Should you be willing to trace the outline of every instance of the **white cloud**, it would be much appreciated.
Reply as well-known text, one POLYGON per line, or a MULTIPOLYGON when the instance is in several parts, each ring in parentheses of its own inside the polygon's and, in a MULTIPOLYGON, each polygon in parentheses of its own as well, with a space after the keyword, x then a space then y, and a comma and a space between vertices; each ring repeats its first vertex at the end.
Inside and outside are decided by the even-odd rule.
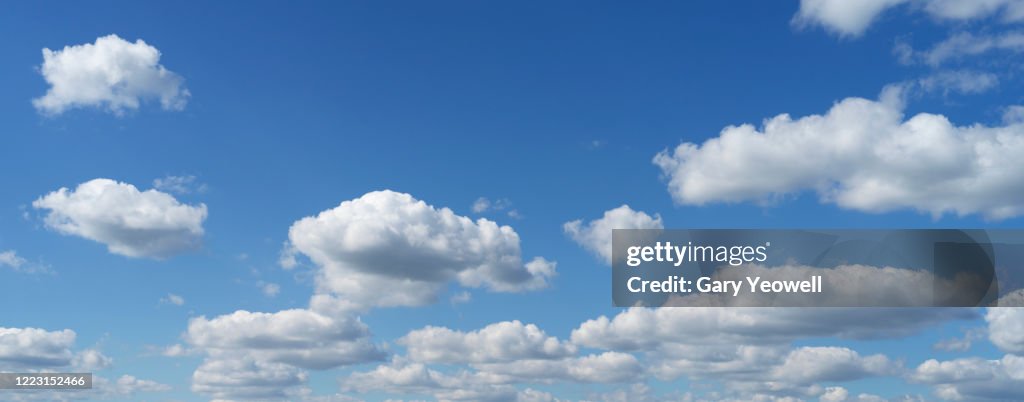
POLYGON ((169 357, 176 357, 187 356, 195 353, 195 350, 187 348, 180 344, 175 344, 165 348, 161 351, 161 355, 169 357))
POLYGON ((261 290, 264 295, 268 297, 276 297, 280 292, 280 285, 273 283, 267 283, 262 285, 261 290))
POLYGON ((39 70, 50 87, 45 95, 33 100, 33 104, 40 112, 53 115, 62 113, 68 109, 84 107, 102 107, 116 114, 137 109, 143 101, 158 100, 164 110, 180 110, 184 108, 190 95, 188 90, 183 87, 183 79, 160 64, 161 53, 154 47, 139 39, 134 44, 114 35, 96 38, 96 43, 68 46, 56 51, 44 48, 42 52, 44 60, 39 70))
POLYGON ((663 224, 660 215, 656 214, 653 217, 641 211, 635 211, 625 204, 621 206, 604 212, 603 217, 584 224, 582 220, 576 220, 565 223, 563 229, 574 241, 604 260, 607 264, 611 266, 612 254, 612 234, 614 229, 663 229, 663 224))
POLYGON ((17 272, 27 261, 23 258, 18 256, 14 250, 8 250, 0 253, 0 265, 9 267, 17 272))
POLYGON ((502 383, 503 379, 477 373, 470 373, 463 371, 451 374, 447 374, 431 369, 420 363, 411 363, 395 359, 389 365, 381 365, 369 372, 355 372, 341 382, 343 390, 359 392, 381 391, 391 393, 426 395, 431 395, 438 400, 445 401, 516 401, 518 393, 514 387, 502 383))
MULTIPOLYGON (((503 198, 492 201, 485 197, 480 197, 474 201, 471 208, 474 213, 479 214, 485 213, 491 211, 500 211, 508 209, 513 205, 510 200, 503 198)), ((518 214, 518 212, 511 210, 508 214, 518 214)))
MULTIPOLYGON (((648 369, 640 374, 669 382, 684 378, 689 382, 716 381, 723 385, 722 392, 704 393, 709 400, 801 400, 820 397, 829 393, 821 384, 833 384, 871 377, 901 376, 904 371, 901 361, 881 354, 864 355, 845 347, 819 346, 792 347, 797 340, 838 338, 859 339, 895 338, 908 336, 924 328, 955 319, 975 319, 978 312, 971 310, 915 309, 757 308, 665 308, 655 309, 631 308, 612 318, 601 317, 584 322, 571 335, 572 342, 580 346, 625 352, 629 351, 645 356, 642 365, 648 369)), ((831 398, 843 393, 845 400, 878 400, 877 396, 866 394, 854 397, 833 389, 831 398)))
POLYGON ((674 381, 682 377, 692 380, 715 380, 725 382, 730 390, 742 395, 763 394, 806 397, 824 393, 819 384, 852 381, 870 377, 895 375, 902 371, 901 364, 881 354, 862 356, 855 351, 844 347, 801 347, 792 349, 786 344, 763 345, 719 343, 702 345, 694 343, 666 342, 649 351, 646 364, 653 375, 664 381, 674 381))
POLYGON ((648 402, 661 401, 692 402, 695 400, 689 395, 685 395, 681 398, 666 399, 662 399, 654 397, 652 391, 648 385, 641 383, 631 385, 627 388, 622 388, 607 392, 601 393, 593 393, 587 396, 587 400, 591 400, 603 402, 648 402))
POLYGON ((647 362, 650 372, 659 379, 670 381, 683 377, 702 379, 716 378, 733 382, 740 381, 779 381, 772 377, 772 368, 778 366, 786 356, 788 347, 784 345, 710 344, 702 346, 691 344, 667 342, 651 347, 647 362))
POLYGON ((1006 32, 998 34, 977 34, 969 32, 959 32, 942 41, 937 43, 927 50, 916 51, 906 42, 898 41, 894 49, 902 64, 923 63, 933 67, 938 67, 947 63, 959 61, 966 58, 998 51, 1017 53, 1024 51, 1024 33, 1018 32, 1006 32))
POLYGON ((88 372, 93 372, 108 368, 113 364, 113 360, 95 349, 87 349, 75 354, 70 364, 75 371, 88 372))
POLYGON ((290 243, 286 241, 283 246, 279 256, 278 262, 279 266, 286 270, 291 270, 299 266, 298 259, 298 251, 290 243))
POLYGON ((910 397, 900 399, 894 398, 890 399, 886 399, 876 395, 863 393, 851 398, 848 390, 843 387, 835 386, 837 387, 827 387, 824 392, 819 398, 819 402, 871 402, 902 401, 909 402, 918 400, 910 397))
POLYGON ((131 375, 121 375, 112 385, 110 392, 119 396, 131 396, 139 392, 164 392, 172 390, 169 385, 163 384, 150 380, 139 379, 131 375))
POLYGON ((997 16, 1005 22, 1015 22, 1024 20, 1024 2, 1017 0, 986 0, 982 1, 960 0, 864 0, 858 1, 836 0, 801 0, 799 10, 792 20, 797 26, 817 25, 841 36, 850 37, 861 36, 885 11, 908 3, 908 11, 922 11, 937 20, 956 21, 964 21, 997 16))
POLYGON ((525 265, 522 261, 518 235, 510 226, 500 226, 486 219, 473 220, 454 214, 449 208, 436 208, 407 194, 388 191, 372 192, 311 217, 304 218, 294 223, 289 232, 290 243, 282 257, 283 262, 296 253, 305 254, 320 267, 317 277, 318 293, 337 295, 360 306, 412 306, 435 302, 450 280, 467 287, 485 287, 502 292, 515 292, 546 287, 550 278, 555 275, 555 263, 537 257, 525 265))
POLYGON ((192 391, 222 400, 335 400, 328 397, 322 398, 311 396, 304 385, 308 377, 307 369, 323 370, 341 366, 383 360, 386 353, 370 342, 369 329, 357 318, 343 315, 327 316, 312 310, 292 309, 273 313, 255 313, 241 310, 211 319, 200 317, 191 320, 184 339, 191 346, 174 345, 163 352, 169 356, 205 354, 204 363, 193 372, 192 391))
POLYGON ((1005 22, 1015 22, 1024 20, 1024 3, 1019 0, 929 0, 923 2, 925 11, 935 17, 951 20, 967 20, 998 16, 1005 22))
POLYGON ((497 372, 474 372, 462 371, 447 373, 432 369, 421 363, 413 363, 398 359, 367 372, 355 372, 341 382, 343 390, 359 392, 379 391, 405 394, 430 395, 441 401, 553 401, 558 400, 549 394, 530 389, 519 391, 512 385, 519 381, 536 382, 567 381, 592 382, 615 382, 621 379, 635 379, 640 368, 636 359, 627 354, 609 352, 604 354, 557 361, 529 360, 489 365, 488 369, 497 372))
POLYGON ((930 359, 919 365, 909 377, 911 381, 935 385, 935 395, 942 399, 951 400, 1024 400, 1024 357, 1006 354, 1001 360, 988 360, 977 358, 965 358, 948 361, 941 361, 930 359))
POLYGON ((885 400, 874 394, 853 395, 843 387, 823 387, 873 377, 902 377, 906 371, 901 360, 881 354, 863 355, 848 347, 822 346, 792 346, 797 340, 843 338, 861 340, 904 337, 931 326, 958 319, 979 319, 978 310, 961 309, 875 309, 671 308, 657 309, 631 308, 610 319, 602 317, 582 323, 572 334, 570 342, 560 341, 539 328, 516 321, 497 322, 472 332, 432 326, 410 332, 398 341, 408 353, 369 371, 355 372, 341 381, 343 391, 431 396, 439 400, 480 400, 509 401, 554 398, 554 395, 529 393, 518 389, 533 384, 587 383, 604 384, 633 384, 630 388, 588 396, 589 400, 625 401, 720 400, 795 401, 809 399, 873 402, 885 400), (655 395, 639 381, 653 377, 668 383, 684 377, 691 385, 714 380, 724 387, 721 391, 704 388, 702 396, 675 394, 655 395), (578 356, 580 348, 595 348, 607 351, 578 356))
POLYGON ((933 349, 955 352, 965 352, 971 348, 974 341, 984 338, 986 331, 982 328, 973 328, 966 331, 963 337, 957 337, 940 340, 933 345, 933 349))
POLYGON ((181 306, 185 304, 184 298, 179 295, 169 293, 167 296, 160 299, 160 302, 164 304, 172 304, 177 306, 181 306))
POLYGON ((535 391, 516 391, 513 385, 525 383, 579 382, 584 383, 612 383, 638 380, 644 371, 639 360, 631 354, 612 351, 579 357, 576 346, 548 335, 534 325, 513 321, 493 323, 479 330, 466 332, 440 327, 429 327, 412 331, 397 342, 407 348, 408 356, 395 357, 390 364, 381 365, 371 371, 354 373, 342 382, 344 389, 360 392, 377 391, 431 395, 440 400, 479 400, 514 401, 554 400, 552 395, 535 391), (431 370, 425 363, 443 364, 449 366, 464 366, 455 372, 431 370), (474 370, 465 369, 466 364, 474 370))
POLYGON ((555 397, 549 393, 528 388, 521 391, 517 396, 516 402, 560 402, 564 400, 555 397))
POLYGON ((1024 122, 1024 106, 1018 105, 1012 105, 1005 108, 1004 107, 1002 119, 1004 123, 1009 124, 1020 123, 1024 122))
POLYGON ((924 77, 918 80, 917 83, 924 92, 942 92, 944 96, 952 92, 964 94, 975 94, 984 92, 994 88, 998 85, 999 81, 998 77, 994 74, 968 70, 950 70, 937 72, 924 77))
POLYGON ((260 313, 241 310, 211 319, 200 317, 190 320, 185 340, 191 345, 206 352, 213 357, 248 356, 259 362, 282 363, 302 368, 323 369, 345 365, 380 360, 384 357, 384 353, 369 341, 369 332, 366 326, 356 318, 346 317, 329 317, 313 311, 301 309, 294 309, 271 313, 260 313))
POLYGON ((207 186, 204 184, 196 184, 196 177, 192 175, 178 176, 170 175, 162 178, 158 178, 153 181, 153 188, 164 192, 182 195, 194 192, 204 192, 207 186))
POLYGON ((479 214, 485 212, 490 208, 491 204, 488 198, 484 197, 480 197, 473 203, 472 207, 472 211, 479 214))
POLYGON ((458 293, 451 296, 449 301, 453 304, 461 304, 468 303, 472 298, 472 294, 467 291, 463 291, 458 293))
POLYGON ((877 0, 855 1, 833 0, 801 0, 799 9, 793 20, 794 24, 801 25, 819 25, 842 36, 860 36, 881 13, 887 9, 905 2, 908 0, 877 0))
POLYGON ((989 307, 995 307, 999 306, 1010 307, 1019 307, 1024 306, 1024 289, 1017 289, 1006 293, 1001 296, 996 300, 990 303, 989 307))
POLYGON ((841 387, 827 387, 825 393, 819 397, 819 402, 843 402, 847 401, 849 394, 845 388, 841 387))
POLYGON ((610 351, 605 353, 556 360, 544 359, 526 359, 497 363, 487 363, 474 365, 481 373, 508 377, 507 381, 522 382, 541 382, 564 381, 591 383, 613 383, 634 381, 640 378, 644 370, 643 366, 636 357, 628 353, 610 351))
POLYGON ((59 370, 70 371, 85 371, 90 372, 104 369, 112 365, 112 360, 95 349, 88 349, 77 352, 72 351, 76 338, 76 333, 68 329, 57 331, 49 331, 37 328, 8 328, 0 327, 0 370, 11 371, 59 370))
POLYGON ((51 274, 53 273, 49 266, 43 264, 31 263, 25 259, 17 255, 17 252, 13 250, 9 250, 0 252, 0 267, 5 267, 9 268, 15 272, 31 274, 51 274))
POLYGON ((524 324, 518 321, 506 321, 491 324, 477 331, 467 332, 456 331, 442 327, 429 327, 412 331, 397 342, 407 347, 409 358, 414 361, 428 363, 484 363, 505 362, 526 359, 559 359, 576 354, 575 346, 546 335, 543 331, 533 324, 524 324))
POLYGON ((998 307, 996 308, 989 308, 985 316, 988 326, 989 340, 1003 351, 1024 355, 1024 308, 1006 307, 998 307))
POLYGON ((197 393, 207 395, 217 400, 258 400, 262 401, 287 400, 289 391, 305 383, 308 377, 306 373, 294 367, 285 364, 265 362, 243 358, 232 358, 228 359, 206 359, 193 374, 191 390, 197 393))
POLYGON ((791 351, 782 364, 772 369, 771 374, 773 378, 791 383, 804 384, 811 384, 819 382, 828 382, 849 381, 872 376, 882 376, 889 375, 899 372, 900 366, 885 356, 880 354, 868 356, 860 356, 857 352, 847 348, 835 347, 802 347, 791 351))
POLYGON ((849 97, 837 103, 825 115, 812 115, 794 120, 786 113, 767 120, 759 130, 750 124, 726 127, 719 135, 700 144, 683 143, 674 150, 660 152, 653 160, 669 179, 668 188, 678 204, 699 205, 715 202, 763 201, 809 190, 816 190, 822 202, 834 203, 843 208, 869 212, 883 212, 907 208, 927 212, 937 217, 950 211, 958 215, 981 214, 988 219, 1003 219, 1024 214, 1024 180, 1011 172, 1024 170, 1024 160, 1016 156, 1024 153, 1024 124, 954 126, 945 116, 922 113, 905 120, 899 89, 887 88, 878 101, 849 97))
POLYGON ((8 328, 0 327, 0 367, 13 368, 24 368, 28 369, 62 367, 70 365, 74 356, 70 349, 75 342, 76 334, 73 330, 49 331, 37 328, 8 328))
POLYGON ((50 210, 45 219, 46 226, 63 234, 78 236, 105 244, 111 253, 132 257, 166 258, 179 253, 197 248, 204 232, 202 224, 208 214, 205 204, 192 205, 182 204, 169 194, 154 190, 140 191, 133 185, 106 179, 95 179, 81 184, 73 191, 65 187, 41 197, 33 202, 33 208, 50 210))

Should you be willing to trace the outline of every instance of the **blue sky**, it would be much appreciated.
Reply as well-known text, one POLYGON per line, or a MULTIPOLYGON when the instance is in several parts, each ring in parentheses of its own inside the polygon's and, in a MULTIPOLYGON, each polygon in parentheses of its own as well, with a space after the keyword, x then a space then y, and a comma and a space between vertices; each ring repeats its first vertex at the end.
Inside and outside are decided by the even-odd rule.
MULTIPOLYGON (((813 400, 865 393, 885 397, 1024 399, 1019 360, 1024 340, 999 332, 1019 329, 1024 316, 988 311, 876 311, 872 314, 897 317, 900 324, 881 328, 870 315, 766 343, 721 329, 725 356, 745 345, 770 357, 737 365, 763 364, 766 377, 752 377, 698 363, 670 372, 656 357, 690 344, 653 336, 644 348, 602 344, 581 334, 586 321, 646 314, 611 307, 608 268, 591 237, 569 235, 562 225, 580 218, 585 226, 625 203, 620 223, 660 221, 665 228, 939 227, 1014 228, 1022 223, 1021 168, 1007 156, 1024 131, 1020 125, 1019 4, 1007 0, 990 9, 918 0, 874 8, 829 1, 671 4, 415 2, 192 4, 105 3, 8 4, 0 17, 0 50, 7 61, 0 66, 3 194, 0 198, 0 253, 0 302, 6 304, 0 326, 9 330, 42 329, 41 339, 68 328, 76 337, 30 359, 0 351, 0 368, 21 370, 89 368, 112 382, 86 399, 139 400, 403 399, 590 400, 799 398, 813 400), (338 312, 310 306, 313 295, 353 298, 353 290, 321 281, 323 275, 379 275, 347 258, 381 252, 312 241, 361 215, 406 230, 413 220, 455 240, 473 241, 481 217, 511 227, 519 244, 504 236, 491 245, 518 263, 494 262, 488 252, 471 255, 489 269, 480 282, 454 276, 473 267, 402 267, 389 280, 423 272, 440 277, 428 298, 405 302, 360 300, 338 312), (682 143, 701 145, 731 127, 750 123, 763 134, 762 121, 787 112, 794 120, 821 114, 853 97, 898 117, 892 125, 836 118, 833 125, 808 125, 811 136, 827 143, 847 127, 855 138, 884 142, 906 134, 905 121, 919 113, 946 116, 951 126, 928 126, 960 145, 949 159, 998 163, 964 178, 948 172, 943 150, 916 136, 922 148, 897 148, 895 157, 934 173, 922 182, 875 151, 815 166, 815 143, 786 142, 765 152, 764 165, 725 160, 741 148, 698 148, 694 157, 673 152, 682 143), (201 331, 241 333, 228 318, 238 310, 267 313, 287 337, 306 330, 273 313, 291 310, 368 332, 340 343, 361 342, 372 351, 323 369, 287 363, 282 356, 303 346, 265 350, 238 339, 218 342, 201 331), (529 323, 561 347, 518 356, 509 351, 471 361, 418 355, 411 333, 430 326, 448 328, 457 341, 487 328, 531 339, 529 323), (159 59, 123 68, 147 76, 105 87, 74 67, 113 62, 104 54, 80 54, 47 76, 42 50, 99 43, 105 36, 112 50, 157 49, 159 59), (252 384, 253 394, 233 393, 246 387, 203 387, 216 362, 246 362, 265 383, 252 384), (45 196, 101 178, 115 180, 98 189, 123 195, 103 205, 39 203, 45 196), (852 359, 832 377, 789 378, 785 361, 811 361, 803 353, 852 359), (930 359, 992 370, 988 380, 944 379, 921 365, 930 359), (188 247, 115 252, 110 243, 138 237, 196 241, 188 247), (584 377, 564 370, 591 356, 619 375, 584 377), (862 187, 864 177, 922 192, 885 198, 862 187), (134 227, 117 214, 133 207, 119 201, 156 208, 153 220, 134 227), (196 212, 204 204, 205 215, 154 226, 167 208, 196 212), (962 150, 1000 135, 1007 151, 979 155, 962 150), (140 104, 124 106, 84 95, 89 84, 140 104), (418 199, 435 208, 391 219, 390 204, 413 206, 418 199), (545 376, 512 375, 517 363, 552 365, 545 376), (62 76, 71 92, 54 95, 50 109, 38 103, 62 76), (296 222, 336 208, 340 217, 296 229, 296 222), (272 387, 265 374, 276 369, 302 381, 272 387), (536 256, 558 273, 550 277, 525 268, 536 256), (946 351, 933 345, 953 339, 970 340, 970 347, 946 351), (714 171, 732 175, 734 189, 716 189, 714 171), (445 226, 442 207, 474 221, 445 226), (136 195, 155 187, 165 198, 144 201, 136 195), (964 190, 943 191, 927 184, 948 180, 964 190), (545 286, 506 280, 526 272, 545 286), (298 266, 285 269, 279 260, 294 250, 298 266), (417 386, 391 382, 403 368, 417 386), (898 102, 886 104, 880 93, 896 87, 898 102), (651 162, 662 151, 677 168, 651 162), (357 199, 371 211, 338 206, 357 199), (770 382, 786 385, 774 391, 750 385, 770 382), (993 129, 977 135, 964 128, 978 124, 993 129), (55 226, 53 218, 75 226, 71 233, 55 226), (879 170, 856 165, 878 157, 879 170), (82 208, 114 212, 97 218, 82 208), (977 386, 1005 392, 982 396, 977 386), (492 207, 472 208, 482 196, 492 207), (192 322, 225 324, 195 329, 192 322), (59 363, 40 363, 54 352, 59 363), (450 301, 467 291, 468 302, 450 301), (522 325, 490 326, 517 319, 522 325)), ((749 331, 760 332, 760 320, 823 320, 821 310, 788 313, 736 310, 752 316, 749 331)), ((725 326, 728 319, 672 308, 672 320, 725 326)), ((792 138, 802 125, 773 131, 773 138, 792 138)), ((481 345, 508 346, 492 338, 481 345)))

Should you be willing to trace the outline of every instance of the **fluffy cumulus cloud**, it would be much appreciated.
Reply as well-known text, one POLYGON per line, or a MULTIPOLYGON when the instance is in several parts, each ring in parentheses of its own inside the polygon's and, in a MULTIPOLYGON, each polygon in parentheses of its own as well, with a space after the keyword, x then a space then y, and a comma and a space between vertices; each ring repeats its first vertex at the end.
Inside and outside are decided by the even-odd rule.
POLYGON ((1024 399, 1024 357, 1009 354, 998 360, 989 360, 972 357, 940 362, 934 359, 930 359, 919 365, 910 376, 911 381, 934 385, 936 397, 946 400, 979 400, 1004 401, 1024 399))
POLYGON ((879 354, 868 356, 862 356, 857 352, 847 348, 837 347, 802 347, 791 351, 781 364, 773 368, 771 372, 772 377, 792 383, 803 384, 811 384, 824 381, 833 382, 854 380, 871 376, 881 376, 897 373, 899 366, 887 357, 879 354))
POLYGON ((369 329, 358 318, 350 316, 329 316, 307 309, 292 309, 273 313, 250 312, 242 310, 210 319, 199 317, 191 320, 183 339, 190 345, 187 350, 179 345, 167 351, 177 355, 200 353, 205 354, 205 361, 193 372, 192 391, 217 399, 228 400, 288 400, 297 398, 308 377, 307 369, 321 370, 347 365, 383 360, 385 353, 370 341, 369 329))
MULTIPOLYGON (((95 373, 111 367, 113 360, 95 349, 73 350, 77 335, 73 330, 68 329, 52 331, 38 328, 10 328, 0 327, 0 371, 11 372, 30 372, 45 371, 68 372, 86 372, 95 373)), ((73 393, 54 391, 5 391, 3 400, 22 401, 60 401, 85 399, 92 400, 132 400, 138 392, 167 392, 171 387, 153 381, 140 379, 130 375, 124 375, 114 380, 94 373, 92 389, 73 393)))
POLYGON ((792 22, 798 26, 817 25, 842 36, 858 36, 864 33, 870 25, 888 10, 905 4, 908 10, 914 12, 920 11, 937 20, 952 21, 964 21, 995 16, 1006 22, 1015 22, 1024 20, 1024 2, 1017 0, 989 0, 981 1, 959 0, 869 0, 857 1, 835 0, 801 0, 799 9, 792 22))
POLYGON ((114 363, 112 359, 104 355, 99 351, 95 349, 87 349, 76 354, 71 361, 71 366, 77 370, 82 371, 92 372, 104 369, 110 367, 114 363))
POLYGON ((467 332, 456 331, 442 327, 428 327, 410 332, 398 342, 406 347, 410 358, 416 361, 430 363, 485 363, 504 362, 525 359, 553 359, 571 356, 577 352, 575 346, 560 341, 556 338, 547 335, 535 325, 522 323, 518 321, 507 321, 489 325, 477 331, 467 332))
POLYGON ((767 201, 785 195, 811 190, 817 192, 822 202, 834 203, 843 208, 871 212, 911 209, 930 213, 935 216, 950 212, 960 215, 980 214, 989 219, 1003 219, 1024 214, 1024 180, 1012 172, 1024 171, 1024 161, 1017 156, 1024 152, 1024 124, 1018 122, 997 126, 974 125, 957 126, 941 115, 921 113, 905 119, 899 89, 889 87, 878 100, 848 98, 838 102, 825 114, 795 119, 785 114, 766 120, 761 128, 748 124, 726 127, 719 135, 700 144, 684 143, 674 149, 661 152, 653 159, 668 179, 669 189, 677 204, 700 205, 717 202, 767 201))
POLYGON ((990 308, 986 314, 985 319, 988 324, 988 332, 990 341, 1002 350, 1020 355, 1024 355, 1024 308, 1003 307, 1001 308, 990 308))
POLYGON ((907 0, 879 0, 857 1, 829 0, 801 0, 799 10, 793 20, 794 24, 801 25, 819 25, 841 35, 856 36, 862 34, 880 13, 889 8, 905 2, 907 0))
POLYGON ((286 400, 307 380, 307 374, 301 370, 285 364, 265 362, 246 358, 233 358, 231 359, 207 359, 193 374, 191 391, 209 396, 217 400, 225 401, 236 400, 240 401, 253 400, 267 401, 272 400, 286 400))
POLYGON ((211 319, 200 317, 190 320, 185 340, 194 347, 202 349, 214 357, 229 357, 239 355, 251 356, 260 361, 282 363, 301 368, 324 369, 350 364, 383 359, 383 352, 370 342, 368 328, 355 317, 329 317, 306 309, 293 309, 272 313, 247 312, 243 310, 211 319))
POLYGON ((565 223, 562 228, 568 236, 585 248, 604 260, 607 264, 611 265, 612 257, 612 234, 614 229, 660 229, 664 227, 660 215, 656 214, 652 216, 642 211, 635 211, 627 205, 622 206, 606 211, 601 218, 585 223, 581 220, 576 220, 565 223))
POLYGON ((142 102, 151 100, 158 101, 164 110, 179 110, 185 107, 189 94, 183 85, 183 79, 160 64, 161 52, 140 39, 132 43, 114 35, 98 38, 92 43, 64 47, 60 50, 43 49, 43 63, 38 70, 50 86, 46 94, 33 100, 33 105, 42 113, 56 115, 73 108, 91 107, 104 108, 119 115, 127 110, 138 109, 142 102))
POLYGON ((633 354, 611 351, 602 353, 557 360, 547 359, 526 359, 501 363, 480 364, 475 366, 480 372, 490 375, 495 375, 513 382, 537 382, 568 381, 586 383, 618 383, 638 380, 643 370, 642 364, 633 354))
POLYGON ((631 355, 623 353, 607 352, 602 354, 559 360, 524 360, 495 364, 478 365, 478 371, 461 370, 454 373, 447 373, 433 369, 422 363, 412 362, 399 358, 386 365, 381 365, 370 371, 354 373, 342 381, 342 388, 348 391, 363 393, 372 391, 426 395, 445 401, 518 401, 551 400, 552 396, 529 389, 520 391, 515 385, 522 383, 543 383, 560 382, 609 383, 636 380, 641 369, 639 361, 631 355))
POLYGON ((76 336, 75 332, 71 330, 49 331, 37 328, 6 328, 0 327, 0 367, 29 369, 62 367, 70 365, 74 356, 71 348, 74 344, 76 336))
POLYGON ((555 274, 555 263, 539 257, 524 263, 521 257, 519 236, 513 229, 483 218, 476 220, 457 215, 447 208, 436 208, 407 194, 390 191, 375 191, 294 223, 289 232, 290 251, 282 260, 288 260, 292 253, 301 253, 309 257, 318 267, 317 288, 320 293, 340 296, 348 302, 361 306, 407 306, 422 305, 436 301, 446 284, 453 281, 468 287, 483 287, 502 292, 515 292, 543 288, 555 274))
POLYGON ((202 225, 207 215, 207 207, 203 204, 193 205, 183 204, 170 195, 156 190, 141 191, 131 184, 100 178, 80 184, 74 190, 63 188, 43 196, 33 202, 32 207, 49 211, 45 218, 46 226, 62 234, 78 236, 105 244, 111 253, 132 257, 166 258, 199 247, 204 231, 202 225))
POLYGON ((1024 349, 1024 308, 999 307, 988 309, 985 316, 989 339, 995 346, 1008 353, 1001 358, 995 359, 986 359, 978 357, 967 357, 944 361, 930 359, 922 363, 906 377, 910 382, 933 385, 935 397, 945 400, 993 400, 1024 400, 1024 349))
POLYGON ((429 395, 441 401, 517 401, 518 392, 515 387, 505 384, 499 379, 480 374, 461 371, 450 375, 430 368, 423 364, 396 360, 390 364, 379 366, 371 371, 354 373, 342 381, 342 389, 349 392, 360 392, 380 391, 391 393, 421 395, 429 395))

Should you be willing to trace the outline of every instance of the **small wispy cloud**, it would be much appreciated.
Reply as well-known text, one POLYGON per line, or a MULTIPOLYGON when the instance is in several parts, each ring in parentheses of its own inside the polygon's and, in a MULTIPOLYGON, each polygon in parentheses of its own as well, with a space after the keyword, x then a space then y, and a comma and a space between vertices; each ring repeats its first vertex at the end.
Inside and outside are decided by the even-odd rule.
POLYGON ((472 299, 472 295, 467 290, 462 292, 458 293, 451 296, 450 301, 453 305, 457 304, 461 304, 468 303, 472 299))
POLYGON ((170 293, 168 293, 167 296, 160 299, 160 304, 170 304, 178 306, 181 306, 185 304, 185 300, 182 296, 170 293))
POLYGON ((8 250, 6 251, 0 252, 0 267, 6 267, 18 273, 31 274, 52 274, 54 273, 48 265, 40 263, 33 263, 18 255, 15 250, 8 250))
POLYGON ((273 283, 266 283, 261 286, 261 290, 264 295, 268 297, 276 297, 280 292, 280 285, 273 283))
POLYGON ((196 176, 192 175, 177 176, 173 175, 169 175, 162 178, 158 178, 153 181, 153 186, 155 189, 170 193, 181 195, 193 193, 203 193, 208 189, 207 185, 202 183, 198 183, 196 176))
POLYGON ((933 346, 934 349, 953 352, 965 352, 970 349, 974 341, 980 340, 984 338, 986 334, 985 328, 973 328, 965 332, 964 336, 959 338, 956 337, 947 339, 943 339, 937 342, 933 346))
POLYGON ((475 200, 471 207, 473 212, 479 214, 485 213, 491 211, 502 211, 510 209, 512 205, 511 201, 505 198, 493 200, 486 197, 480 197, 475 200))

